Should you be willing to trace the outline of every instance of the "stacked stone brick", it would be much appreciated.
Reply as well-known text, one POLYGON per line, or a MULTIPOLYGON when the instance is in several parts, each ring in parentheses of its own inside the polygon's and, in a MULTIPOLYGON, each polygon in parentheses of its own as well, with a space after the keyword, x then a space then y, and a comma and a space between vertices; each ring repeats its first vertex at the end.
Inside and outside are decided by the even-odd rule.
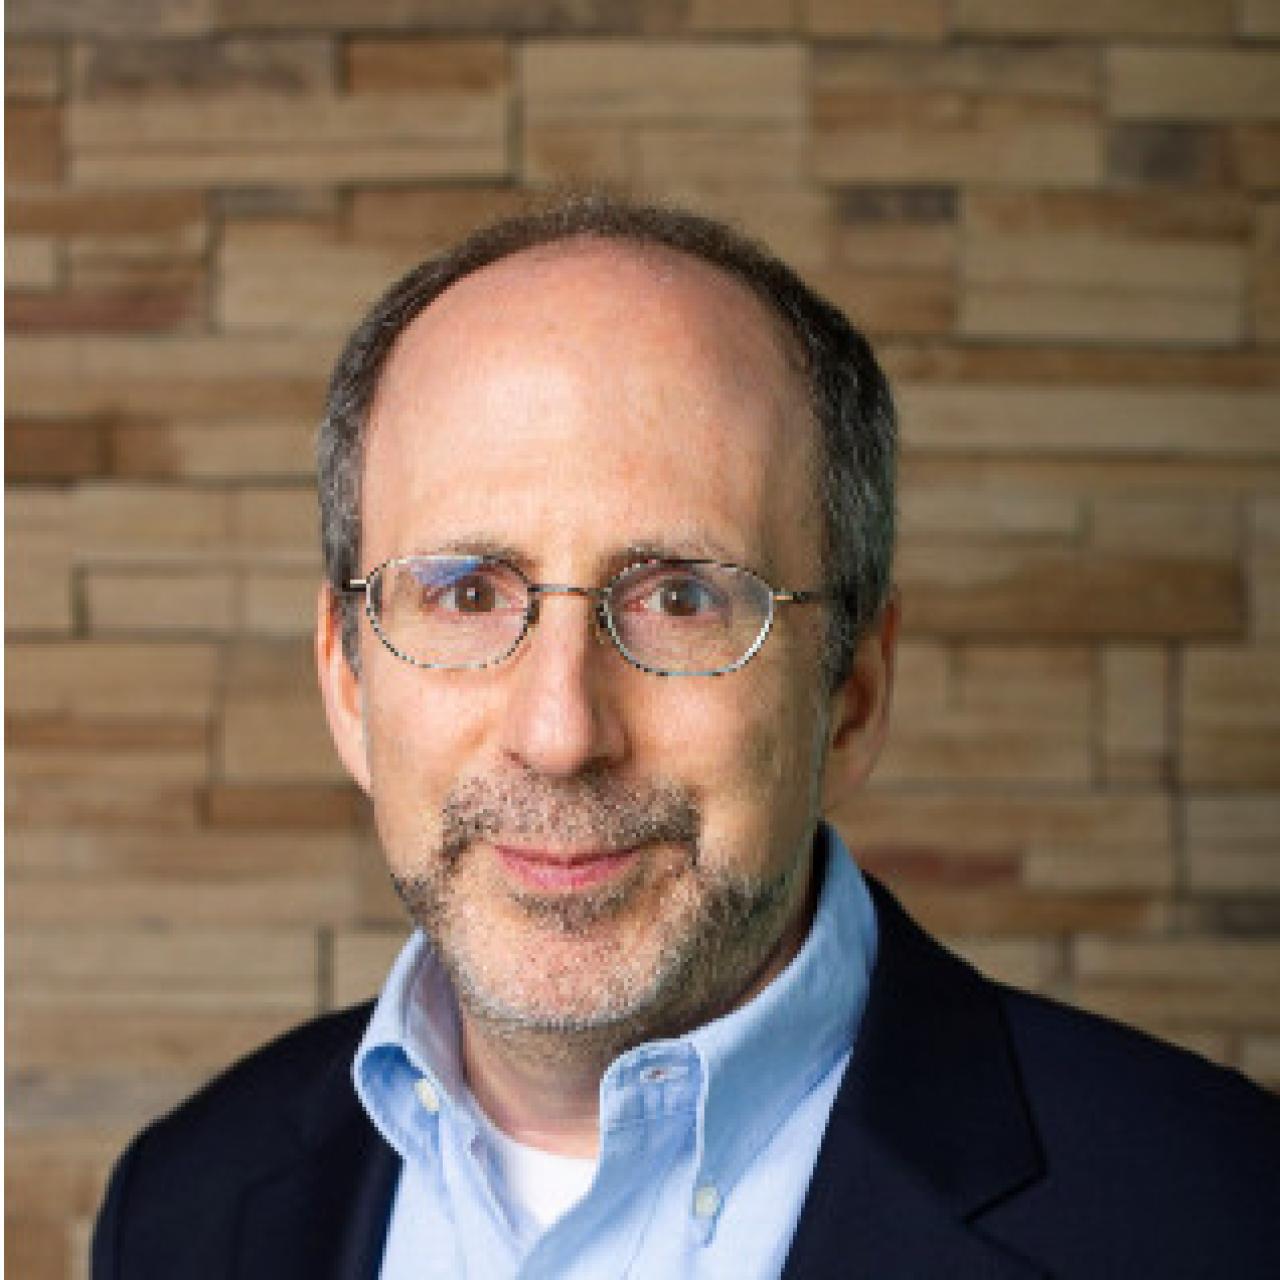
POLYGON ((11 0, 6 14, 8 1065, 8 1264, 29 1280, 84 1277, 87 1231, 110 1160, 128 1134, 239 1052, 312 1012, 371 993, 403 930, 362 805, 339 770, 319 714, 307 640, 318 568, 309 449, 328 366, 344 331, 391 275, 472 225, 556 184, 607 182, 726 215, 770 242, 869 328, 895 380, 904 416, 901 581, 906 621, 893 741, 873 789, 844 799, 835 815, 867 866, 890 881, 921 918, 994 973, 1126 1019, 1280 1085, 1280 5, 1274 0, 533 0, 11 0))

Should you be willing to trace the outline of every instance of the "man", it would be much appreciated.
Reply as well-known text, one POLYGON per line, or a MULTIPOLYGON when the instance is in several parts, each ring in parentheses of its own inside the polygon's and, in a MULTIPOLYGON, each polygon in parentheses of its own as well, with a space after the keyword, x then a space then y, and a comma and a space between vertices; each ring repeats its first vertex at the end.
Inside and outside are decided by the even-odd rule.
POLYGON ((354 334, 335 372, 319 453, 327 580, 319 598, 316 651, 329 728, 348 771, 369 797, 395 885, 419 928, 393 968, 378 1004, 318 1020, 247 1060, 137 1140, 116 1171, 94 1240, 97 1277, 274 1277, 1259 1276, 1280 1274, 1280 1121, 1274 1101, 1238 1077, 1115 1026, 988 983, 919 932, 820 822, 824 799, 865 779, 884 739, 898 620, 891 582, 894 428, 889 390, 864 340, 780 264, 718 226, 689 216, 587 199, 485 230, 396 284, 354 334))

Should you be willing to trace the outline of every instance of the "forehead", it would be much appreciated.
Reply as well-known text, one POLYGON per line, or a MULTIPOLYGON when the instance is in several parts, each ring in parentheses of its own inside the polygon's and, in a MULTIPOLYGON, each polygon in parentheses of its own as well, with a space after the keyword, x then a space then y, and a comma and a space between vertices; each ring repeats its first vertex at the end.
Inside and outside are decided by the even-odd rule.
POLYGON ((385 505, 391 488, 420 509, 428 536, 459 531, 439 526, 472 520, 466 501, 445 478, 469 475, 514 520, 531 502, 546 501, 554 484, 561 511, 586 515, 603 494, 619 523, 643 523, 644 505, 659 497, 664 518, 690 527, 755 518, 765 505, 791 506, 790 518, 805 523, 812 495, 814 437, 805 382, 780 324, 747 286, 707 263, 665 248, 583 238, 520 252, 467 276, 439 297, 402 332, 382 373, 372 407, 366 453, 366 497, 385 505))

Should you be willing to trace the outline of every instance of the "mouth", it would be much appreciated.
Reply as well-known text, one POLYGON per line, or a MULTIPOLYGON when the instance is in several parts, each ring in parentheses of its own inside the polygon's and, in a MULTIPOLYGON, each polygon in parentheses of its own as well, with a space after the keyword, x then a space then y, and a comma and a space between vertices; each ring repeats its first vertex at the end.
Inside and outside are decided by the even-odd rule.
POLYGON ((625 875, 639 857, 638 848, 614 849, 586 849, 568 850, 495 844, 493 848, 501 865, 509 877, 524 890, 542 894, 570 894, 599 888, 625 875))

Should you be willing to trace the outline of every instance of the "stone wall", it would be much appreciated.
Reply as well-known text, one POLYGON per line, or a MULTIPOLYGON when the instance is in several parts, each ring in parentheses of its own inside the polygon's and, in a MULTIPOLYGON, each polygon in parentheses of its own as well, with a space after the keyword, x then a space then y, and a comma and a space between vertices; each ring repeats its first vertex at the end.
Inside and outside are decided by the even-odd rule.
POLYGON ((535 188, 585 180, 622 184, 731 217, 770 242, 868 327, 897 383, 904 416, 901 581, 907 622, 893 741, 875 786, 836 815, 852 844, 926 922, 993 973, 1129 1020, 1280 1085, 1280 3, 1272 0, 348 0, 10 0, 6 57, 7 224, 8 1262, 28 1280, 83 1276, 86 1235, 110 1160, 129 1133, 239 1052, 311 1013, 372 992, 403 930, 361 805, 339 771, 318 712, 307 636, 318 564, 309 452, 325 376, 342 333, 394 272, 535 188))

